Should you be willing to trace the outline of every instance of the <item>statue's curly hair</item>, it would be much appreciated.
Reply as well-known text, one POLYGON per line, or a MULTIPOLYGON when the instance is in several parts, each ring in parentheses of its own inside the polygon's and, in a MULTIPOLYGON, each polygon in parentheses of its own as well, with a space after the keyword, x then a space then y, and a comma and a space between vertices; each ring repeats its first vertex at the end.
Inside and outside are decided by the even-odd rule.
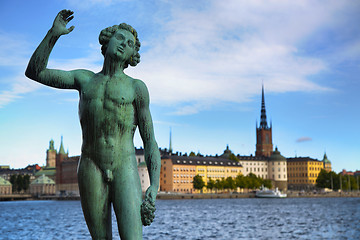
POLYGON ((128 31, 133 34, 133 35, 136 40, 134 48, 135 51, 134 54, 129 61, 125 64, 125 69, 129 64, 132 66, 136 66, 140 61, 140 55, 138 51, 139 51, 141 45, 139 39, 138 40, 138 35, 135 29, 131 26, 125 23, 121 23, 121 24, 106 28, 101 31, 99 37, 99 43, 102 45, 101 50, 103 56, 106 56, 105 55, 110 39, 115 33, 117 31, 120 29, 123 29, 128 31))

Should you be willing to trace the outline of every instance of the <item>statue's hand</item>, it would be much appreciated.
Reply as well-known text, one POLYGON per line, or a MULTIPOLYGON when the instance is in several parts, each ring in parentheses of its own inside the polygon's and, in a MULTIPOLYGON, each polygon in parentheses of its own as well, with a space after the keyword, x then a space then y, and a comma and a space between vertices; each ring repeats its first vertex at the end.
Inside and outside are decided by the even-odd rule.
POLYGON ((156 187, 150 186, 147 190, 145 194, 145 198, 141 206, 141 212, 142 222, 144 226, 148 226, 152 223, 154 218, 155 218, 155 214, 154 213, 156 209, 155 207, 155 203, 157 191, 156 187))
POLYGON ((70 33, 74 28, 74 26, 69 27, 71 28, 66 28, 66 26, 74 17, 73 15, 72 17, 73 11, 69 10, 61 10, 57 15, 55 19, 52 27, 52 31, 56 34, 60 36, 60 35, 64 35, 70 33))

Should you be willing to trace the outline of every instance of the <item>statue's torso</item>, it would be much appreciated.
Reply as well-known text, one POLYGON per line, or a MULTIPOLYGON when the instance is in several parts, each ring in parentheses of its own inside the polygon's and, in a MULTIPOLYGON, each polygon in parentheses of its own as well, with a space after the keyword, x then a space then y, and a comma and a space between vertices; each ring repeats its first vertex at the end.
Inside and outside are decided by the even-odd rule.
POLYGON ((132 79, 126 76, 119 78, 111 78, 105 77, 101 74, 95 74, 92 79, 82 86, 80 93, 79 112, 80 121, 83 133, 82 157, 91 158, 101 169, 112 169, 126 159, 132 159, 134 154, 133 136, 137 125, 135 98, 135 93, 132 79))

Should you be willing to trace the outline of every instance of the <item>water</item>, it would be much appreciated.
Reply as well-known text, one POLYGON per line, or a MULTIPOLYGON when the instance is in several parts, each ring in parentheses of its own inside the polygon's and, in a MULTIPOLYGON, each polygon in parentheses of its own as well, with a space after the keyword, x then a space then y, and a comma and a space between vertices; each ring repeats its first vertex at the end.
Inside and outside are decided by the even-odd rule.
MULTIPOLYGON (((145 240, 172 239, 200 240, 205 239, 222 239, 226 240, 241 239, 360 239, 360 198, 289 198, 287 199, 221 199, 187 200, 158 200, 156 205, 157 209, 155 221, 150 227, 144 227, 143 234, 145 240)), ((0 202, 0 239, 91 239, 86 226, 79 201, 16 201, 12 202, 0 202)), ((113 216, 113 239, 119 239, 115 218, 113 216)))

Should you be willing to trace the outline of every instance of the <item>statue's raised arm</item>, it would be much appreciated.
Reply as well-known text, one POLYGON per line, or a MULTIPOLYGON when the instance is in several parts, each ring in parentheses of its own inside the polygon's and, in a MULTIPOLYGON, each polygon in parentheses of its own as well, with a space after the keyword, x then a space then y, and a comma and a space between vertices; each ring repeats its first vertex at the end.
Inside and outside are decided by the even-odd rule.
POLYGON ((71 32, 74 28, 74 25, 67 29, 67 25, 73 18, 73 12, 70 10, 61 10, 57 15, 53 23, 53 25, 43 40, 33 54, 30 60, 27 68, 25 74, 27 77, 38 82, 52 87, 68 89, 79 89, 79 80, 84 79, 88 75, 94 74, 89 71, 85 70, 63 71, 62 70, 48 69, 47 67, 49 56, 55 44, 61 35, 65 35, 71 32))

